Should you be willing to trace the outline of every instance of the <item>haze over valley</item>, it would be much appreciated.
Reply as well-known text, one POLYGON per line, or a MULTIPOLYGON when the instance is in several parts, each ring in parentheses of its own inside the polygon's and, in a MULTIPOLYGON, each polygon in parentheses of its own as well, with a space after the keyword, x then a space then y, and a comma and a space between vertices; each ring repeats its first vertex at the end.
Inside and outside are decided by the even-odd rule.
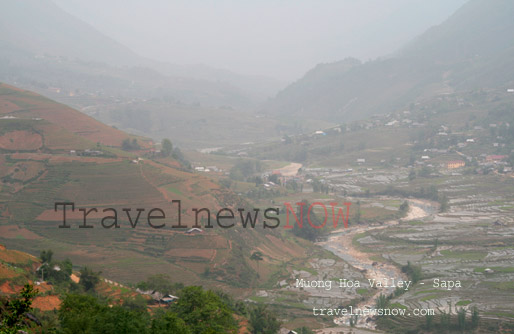
POLYGON ((514 2, 508 0, 268 1, 136 1, 29 0, 0 2, 0 333, 179 333, 304 334, 321 333, 510 333, 514 328, 514 42, 514 2))

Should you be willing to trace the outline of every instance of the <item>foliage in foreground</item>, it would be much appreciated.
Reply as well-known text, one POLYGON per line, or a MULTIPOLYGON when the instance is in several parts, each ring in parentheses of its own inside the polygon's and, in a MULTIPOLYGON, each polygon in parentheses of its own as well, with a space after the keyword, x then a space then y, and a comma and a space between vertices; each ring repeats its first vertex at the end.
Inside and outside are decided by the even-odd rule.
POLYGON ((238 313, 249 318, 250 329, 253 334, 276 334, 280 328, 280 324, 275 315, 262 305, 247 305, 235 301, 229 296, 223 293, 219 293, 196 286, 185 287, 178 292, 179 299, 168 308, 158 308, 152 312, 148 311, 146 300, 141 306, 136 297, 133 301, 125 300, 121 305, 116 301, 109 301, 91 292, 87 293, 68 293, 64 297, 59 311, 42 313, 34 310, 37 317, 32 314, 31 302, 37 293, 32 286, 27 284, 18 298, 5 299, 0 310, 0 334, 10 334, 19 333, 19 330, 30 332, 62 334, 97 334, 109 333, 142 334, 162 334, 166 333, 185 334, 213 334, 238 333, 238 323, 233 315, 238 313))

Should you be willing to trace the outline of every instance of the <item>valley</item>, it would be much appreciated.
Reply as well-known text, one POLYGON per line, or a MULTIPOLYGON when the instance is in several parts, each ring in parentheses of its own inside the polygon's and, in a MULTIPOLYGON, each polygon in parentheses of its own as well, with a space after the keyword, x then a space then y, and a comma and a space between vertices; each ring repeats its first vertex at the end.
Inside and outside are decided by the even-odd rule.
POLYGON ((77 1, 67 5, 92 21, 87 23, 49 0, 0 3, 0 333, 110 333, 165 334, 346 334, 513 333, 514 327, 514 156, 513 3, 507 0, 463 0, 448 13, 444 12, 442 2, 331 4, 333 11, 322 11, 326 3, 303 2, 298 4, 232 3, 219 12, 205 4, 149 3, 139 14, 127 12, 136 2, 100 13, 79 10, 95 4, 77 1), (208 50, 213 63, 223 63, 222 56, 240 60, 219 68, 204 64, 176 64, 173 57, 165 61, 141 55, 94 26, 95 16, 112 15, 113 35, 122 34, 123 18, 129 19, 134 38, 150 41, 148 55, 162 46, 208 50), (428 28, 395 51, 361 60, 352 57, 347 47, 355 43, 342 37, 349 28, 351 37, 391 43, 418 18, 422 15, 428 28), (310 63, 296 78, 285 80, 252 73, 253 69, 279 70, 310 63), (149 19, 159 28, 178 21, 184 28, 168 32, 166 40, 153 40, 159 33, 144 35, 141 23, 149 19), (251 55, 259 59, 246 74, 235 73, 251 55), (229 43, 230 34, 218 35, 222 27, 231 27, 236 46, 229 43), (277 59, 266 63, 263 56, 275 53, 277 59), (427 23, 436 11, 441 21, 427 23), (296 59, 282 58, 291 48, 296 59), (336 25, 327 17, 341 13, 336 25), (266 33, 280 44, 267 44, 266 33), (195 44, 204 37, 208 45, 195 44))

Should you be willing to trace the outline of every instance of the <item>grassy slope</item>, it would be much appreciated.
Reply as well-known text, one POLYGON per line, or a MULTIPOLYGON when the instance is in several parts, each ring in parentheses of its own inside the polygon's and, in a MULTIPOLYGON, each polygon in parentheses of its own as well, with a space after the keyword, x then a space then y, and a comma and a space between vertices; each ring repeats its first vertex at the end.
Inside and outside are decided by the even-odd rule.
POLYGON ((154 273, 168 273, 175 281, 235 288, 243 290, 264 281, 280 268, 280 264, 294 255, 302 256, 303 250, 294 242, 258 229, 254 231, 237 228, 225 230, 218 228, 208 230, 205 234, 190 236, 169 227, 176 222, 176 210, 170 202, 174 200, 182 200, 183 222, 189 226, 193 225, 192 207, 207 207, 212 211, 224 207, 240 208, 248 206, 239 197, 202 176, 172 168, 176 163, 171 161, 167 164, 147 159, 138 164, 130 163, 134 156, 86 157, 67 155, 65 150, 95 148, 97 140, 109 145, 118 145, 128 134, 106 126, 74 110, 32 93, 0 85, 0 114, 13 116, 24 119, 0 120, 0 134, 7 135, 15 131, 39 134, 43 139, 43 148, 27 147, 23 137, 17 137, 19 148, 0 151, 0 176, 4 181, 0 188, 0 227, 9 232, 0 237, 1 242, 9 246, 36 254, 42 249, 50 248, 81 265, 87 264, 103 272, 106 277, 121 281, 139 281, 154 273), (73 228, 58 229, 62 217, 53 210, 55 201, 74 201, 77 207, 117 208, 122 227, 118 229, 103 229, 100 225, 101 215, 90 214, 93 229, 78 229, 80 216, 71 216, 73 228), (146 213, 142 215, 140 225, 133 230, 120 208, 163 208, 167 214, 166 228, 160 230, 150 229, 146 223, 146 213), (249 259, 252 249, 264 249, 266 260, 258 266, 249 259), (34 116, 44 120, 33 120, 34 116))
MULTIPOLYGON (((51 138, 51 142, 57 145, 70 139, 70 133, 80 136, 74 140, 84 138, 91 142, 112 146, 120 146, 122 141, 128 137, 126 133, 108 126, 85 115, 71 108, 29 91, 25 91, 5 84, 0 83, 0 116, 11 116, 26 119, 39 118, 54 125, 46 129, 45 133, 51 138)), ((35 125, 36 130, 40 125, 35 125)))

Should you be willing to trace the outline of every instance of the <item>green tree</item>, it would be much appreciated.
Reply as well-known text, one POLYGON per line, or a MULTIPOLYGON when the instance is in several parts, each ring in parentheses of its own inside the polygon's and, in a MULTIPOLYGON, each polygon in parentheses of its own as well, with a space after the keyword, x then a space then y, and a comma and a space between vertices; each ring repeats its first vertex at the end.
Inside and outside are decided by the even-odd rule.
POLYGON ((178 301, 172 305, 172 311, 176 312, 179 318, 183 319, 189 326, 193 334, 202 334, 207 333, 209 329, 214 333, 230 333, 235 332, 237 328, 237 324, 230 309, 222 301, 219 296, 212 291, 204 291, 200 286, 190 286, 183 289, 179 295, 178 301))
POLYGON ((31 310, 32 301, 34 297, 38 292, 32 285, 26 284, 22 289, 20 293, 20 298, 10 299, 5 307, 6 311, 2 311, 0 314, 1 319, 0 334, 14 334, 26 328, 24 321, 25 317, 25 314, 31 310))
POLYGON ((428 314, 425 317, 425 329, 429 331, 432 330, 433 324, 434 315, 428 314))
POLYGON ((97 313, 92 322, 91 333, 113 333, 136 334, 143 334, 148 333, 149 317, 147 312, 128 310, 119 306, 108 307, 110 306, 104 306, 101 313, 97 313))
POLYGON ((93 296, 87 295, 69 294, 64 298, 59 311, 59 317, 63 334, 86 334, 114 333, 143 334, 148 333, 149 323, 149 317, 146 309, 137 311, 129 310, 119 306, 110 307, 93 296))
POLYGON ((310 207, 310 203, 306 200, 301 200, 305 205, 297 207, 296 215, 299 220, 303 217, 302 222, 302 227, 297 224, 294 217, 291 218, 292 220, 291 224, 295 225, 292 230, 293 234, 300 237, 311 241, 315 241, 317 237, 321 235, 323 228, 315 228, 311 226, 311 223, 309 223, 309 218, 310 216, 310 220, 314 226, 321 226, 322 223, 313 210, 312 209, 309 216, 308 212, 308 208, 310 207))
POLYGON ((405 215, 408 211, 409 209, 409 205, 408 201, 405 201, 400 205, 399 210, 399 211, 401 215, 405 215))
POLYGON ((71 294, 66 296, 61 304, 61 307, 59 311, 59 320, 64 334, 81 333, 89 333, 95 315, 103 310, 102 306, 97 301, 96 297, 85 295, 71 294))
POLYGON ((423 166, 421 170, 419 171, 418 175, 421 177, 429 177, 432 172, 432 170, 431 168, 427 166, 423 166))
POLYGON ((171 141, 167 138, 166 138, 162 140, 161 147, 161 151, 164 156, 167 157, 171 156, 171 155, 173 151, 173 146, 171 141))
POLYGON ((440 212, 446 212, 448 210, 449 206, 449 201, 447 196, 446 195, 442 195, 439 200, 440 206, 440 212))
POLYGON ((258 251, 254 251, 250 257, 250 259, 256 261, 258 268, 259 266, 259 261, 261 261, 263 260, 263 256, 262 252, 258 251))
POLYGON ((70 281, 70 276, 72 273, 72 265, 71 260, 67 259, 65 261, 59 262, 55 262, 50 265, 46 264, 42 266, 40 270, 46 274, 46 279, 54 284, 57 284, 70 281))
POLYGON ((137 141, 137 139, 133 138, 132 141, 128 138, 127 138, 122 141, 122 149, 125 150, 136 150, 140 149, 140 147, 137 141))
POLYGON ((473 306, 472 311, 471 320, 471 324, 472 328, 477 328, 479 323, 479 312, 477 306, 473 306))
POLYGON ((169 312, 160 312, 156 314, 152 320, 151 324, 150 333, 153 334, 167 334, 171 333, 178 334, 190 334, 191 332, 183 320, 178 317, 177 314, 167 311, 169 312))
POLYGON ((440 325, 441 329, 445 330, 449 329, 450 323, 450 313, 447 313, 443 311, 440 316, 440 325))
POLYGON ((171 283, 171 277, 166 274, 156 274, 148 277, 146 281, 138 283, 137 287, 143 290, 154 290, 164 294, 172 294, 176 293, 183 288, 183 284, 179 283, 175 284, 171 283))
POLYGON ((122 149, 125 150, 130 150, 131 148, 131 146, 130 139, 127 138, 122 141, 122 149))
POLYGON ((279 184, 280 183, 279 176, 278 174, 273 174, 268 177, 268 181, 272 182, 276 184, 279 184))
POLYGON ((259 304, 250 309, 249 319, 250 329, 252 334, 274 334, 279 332, 281 324, 279 320, 276 317, 273 312, 269 311, 265 304, 259 304))
POLYGON ((361 214, 362 216, 360 201, 357 201, 357 209, 355 213, 354 218, 355 223, 359 224, 361 221, 361 214))
POLYGON ((377 297, 376 302, 376 309, 384 309, 388 308, 389 304, 389 300, 386 295, 382 294, 381 294, 377 297))
POLYGON ((90 268, 86 266, 80 271, 80 284, 84 287, 85 291, 93 291, 100 280, 99 276, 101 272, 95 272, 90 268))
POLYGON ((356 325, 358 321, 359 315, 357 314, 353 314, 355 315, 351 315, 349 321, 350 327, 354 328, 356 325))
POLYGON ((407 274, 411 279, 413 283, 417 283, 418 281, 422 279, 422 270, 421 266, 419 266, 413 265, 409 260, 407 264, 401 268, 402 272, 407 274))
POLYGON ((42 250, 40 253, 40 258, 43 263, 51 263, 53 255, 53 251, 51 250, 42 250))
POLYGON ((258 251, 254 251, 256 252, 253 252, 250 258, 252 260, 258 261, 262 261, 263 260, 263 256, 262 252, 258 251))
POLYGON ((466 313, 465 309, 461 308, 458 312, 457 314, 458 326, 459 330, 463 333, 465 329, 466 321, 466 313))
POLYGON ((131 146, 132 144, 132 149, 134 149, 135 150, 140 148, 139 143, 138 145, 137 139, 133 138, 132 141, 131 146))
POLYGON ((131 310, 140 311, 146 311, 147 307, 147 301, 142 295, 138 294, 134 297, 130 297, 123 299, 123 303, 122 306, 127 309, 131 310))
POLYGON ((260 160, 250 159, 239 159, 230 170, 229 175, 231 179, 238 181, 245 181, 254 175, 254 174, 262 172, 262 165, 260 160))

